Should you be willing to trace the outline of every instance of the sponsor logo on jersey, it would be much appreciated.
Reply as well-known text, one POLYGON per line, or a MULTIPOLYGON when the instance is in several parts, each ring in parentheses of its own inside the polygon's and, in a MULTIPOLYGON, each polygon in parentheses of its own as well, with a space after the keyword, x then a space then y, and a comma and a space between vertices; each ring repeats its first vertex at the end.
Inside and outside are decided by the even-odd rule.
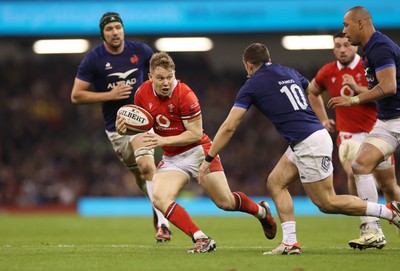
POLYGON ((108 61, 105 66, 105 70, 109 70, 113 68, 112 67, 110 63, 108 61))
POLYGON ((155 127, 155 129, 162 130, 174 130, 179 129, 176 127, 170 127, 171 123, 171 122, 166 116, 162 115, 157 115, 155 119, 158 126, 155 127))
POLYGON ((129 76, 133 73, 138 70, 138 68, 134 68, 125 72, 117 72, 109 74, 108 77, 117 77, 125 80, 122 80, 110 83, 107 85, 107 89, 111 89, 119 85, 127 85, 132 86, 136 84, 136 78, 126 79, 129 76))
POLYGON ((118 76, 117 77, 122 79, 126 79, 129 75, 138 70, 138 68, 134 68, 134 69, 129 70, 125 72, 119 72, 113 73, 108 75, 108 77, 114 76, 118 76))

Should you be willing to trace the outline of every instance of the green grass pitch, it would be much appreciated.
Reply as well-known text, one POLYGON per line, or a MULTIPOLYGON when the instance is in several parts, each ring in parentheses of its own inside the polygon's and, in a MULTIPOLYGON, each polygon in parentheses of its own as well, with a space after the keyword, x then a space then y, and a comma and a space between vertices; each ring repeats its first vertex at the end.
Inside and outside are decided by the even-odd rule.
POLYGON ((172 226, 173 238, 170 243, 156 244, 154 238, 155 233, 152 227, 152 217, 85 218, 72 215, 12 215, 2 214, 0 218, 0 271, 25 270, 53 270, 57 271, 68 270, 97 270, 136 270, 140 271, 153 270, 216 270, 223 271, 288 270, 341 270, 396 270, 400 261, 400 236, 395 227, 382 220, 383 227, 388 243, 384 249, 354 250, 348 247, 347 241, 358 236, 359 218, 340 216, 297 217, 297 229, 298 239, 303 249, 303 255, 283 256, 265 256, 262 252, 275 248, 281 239, 281 228, 278 226, 278 234, 274 240, 268 240, 264 237, 261 227, 255 218, 248 216, 224 217, 193 217, 194 221, 208 234, 217 241, 217 250, 211 253, 201 254, 187 254, 186 250, 193 246, 191 239, 172 226))

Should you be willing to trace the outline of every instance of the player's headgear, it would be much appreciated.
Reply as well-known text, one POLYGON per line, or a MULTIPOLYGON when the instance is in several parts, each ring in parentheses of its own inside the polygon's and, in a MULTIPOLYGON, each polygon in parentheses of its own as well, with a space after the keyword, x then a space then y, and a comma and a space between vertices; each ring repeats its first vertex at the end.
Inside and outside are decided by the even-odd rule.
POLYGON ((108 12, 102 15, 104 16, 101 17, 99 25, 101 33, 101 37, 102 37, 104 41, 104 36, 103 31, 105 26, 110 23, 115 22, 120 22, 123 26, 123 22, 119 14, 120 13, 112 12, 108 12))

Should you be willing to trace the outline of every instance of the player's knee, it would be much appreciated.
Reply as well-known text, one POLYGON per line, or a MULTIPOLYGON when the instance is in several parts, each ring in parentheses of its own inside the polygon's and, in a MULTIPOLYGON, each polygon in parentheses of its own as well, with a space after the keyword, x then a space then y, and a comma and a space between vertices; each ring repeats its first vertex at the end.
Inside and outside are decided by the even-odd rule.
POLYGON ((284 189, 281 185, 281 182, 279 182, 279 178, 275 177, 276 176, 272 174, 271 173, 267 179, 267 189, 270 194, 273 195, 284 189))
POLYGON ((153 174, 155 169, 154 158, 154 150, 146 148, 140 148, 135 151, 135 156, 137 165, 142 175, 147 176, 147 175, 151 175, 153 174))
POLYGON ((140 159, 137 161, 138 167, 140 171, 143 176, 152 175, 154 173, 155 167, 154 162, 143 159, 140 159))
POLYGON ((369 174, 371 173, 373 168, 370 166, 369 166, 364 162, 359 159, 356 159, 352 161, 351 167, 354 174, 369 174))

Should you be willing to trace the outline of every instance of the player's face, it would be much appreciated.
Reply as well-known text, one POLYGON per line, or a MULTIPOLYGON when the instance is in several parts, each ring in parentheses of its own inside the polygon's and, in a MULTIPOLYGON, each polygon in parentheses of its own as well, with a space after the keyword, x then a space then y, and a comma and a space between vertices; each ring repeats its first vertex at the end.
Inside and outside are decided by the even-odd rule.
POLYGON ((124 36, 124 30, 122 24, 119 22, 108 23, 104 28, 103 32, 105 40, 105 41, 108 47, 115 50, 123 46, 124 36))
POLYGON ((351 45, 356 46, 360 45, 361 43, 358 37, 358 23, 351 19, 351 13, 349 12, 345 14, 343 22, 344 27, 343 32, 344 33, 346 34, 346 39, 347 37, 351 45))
POLYGON ((352 46, 347 38, 341 38, 339 37, 334 39, 334 47, 333 51, 336 58, 342 65, 347 65, 353 61, 358 48, 356 47, 358 46, 352 46))
POLYGON ((175 80, 175 71, 173 70, 169 70, 162 68, 164 67, 157 66, 155 69, 150 72, 149 77, 150 81, 153 83, 153 87, 158 96, 169 96, 173 89, 174 84, 175 80))

